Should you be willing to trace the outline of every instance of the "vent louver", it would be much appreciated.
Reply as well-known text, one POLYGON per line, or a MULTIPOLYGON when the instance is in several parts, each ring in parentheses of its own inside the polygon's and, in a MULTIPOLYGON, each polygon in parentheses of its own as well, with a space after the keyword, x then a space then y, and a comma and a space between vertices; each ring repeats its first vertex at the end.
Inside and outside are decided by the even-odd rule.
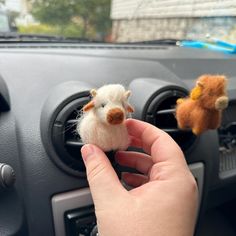
POLYGON ((54 164, 66 173, 75 176, 82 177, 86 177, 85 168, 82 159, 80 150, 82 146, 82 143, 76 131, 77 121, 80 115, 81 108, 90 100, 90 93, 91 87, 89 84, 79 81, 68 81, 57 85, 51 89, 49 96, 46 99, 42 108, 40 123, 41 139, 48 157, 54 162, 54 164))
POLYGON ((53 124, 52 133, 52 142, 56 152, 61 161, 68 167, 72 170, 74 175, 85 176, 85 167, 83 161, 81 157, 80 150, 83 144, 79 136, 76 131, 77 122, 80 116, 83 105, 89 101, 89 97, 83 97, 85 98, 80 98, 73 101, 66 105, 58 114, 53 124))
POLYGON ((146 121, 167 132, 179 145, 184 151, 190 147, 194 142, 196 138, 196 136, 189 130, 182 130, 178 129, 177 124, 177 122, 175 116, 175 111, 176 101, 178 98, 185 97, 188 95, 183 91, 175 89, 164 91, 163 91, 155 97, 147 108, 146 117, 145 116, 146 121))

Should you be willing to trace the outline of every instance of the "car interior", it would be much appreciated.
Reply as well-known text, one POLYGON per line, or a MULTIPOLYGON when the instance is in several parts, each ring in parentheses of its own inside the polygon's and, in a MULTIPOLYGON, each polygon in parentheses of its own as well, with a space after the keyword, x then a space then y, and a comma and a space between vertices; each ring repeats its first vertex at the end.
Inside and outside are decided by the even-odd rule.
MULTIPOLYGON (((18 42, 17 40, 9 43, 5 41, 0 43, 0 164, 0 235, 64 236, 85 235, 98 235, 93 202, 86 177, 86 173, 80 150, 83 145, 76 131, 76 125, 83 106, 91 99, 90 90, 106 84, 121 84, 132 91, 130 102, 135 109, 132 118, 147 122, 169 133, 182 149, 189 167, 196 180, 199 191, 199 204, 195 232, 195 236, 216 235, 236 235, 235 211, 236 207, 236 67, 234 55, 209 50, 181 47, 172 43, 103 43, 69 41, 60 42, 56 40, 48 41, 18 42), (220 127, 216 130, 210 130, 196 137, 190 130, 179 130, 174 113, 177 99, 188 96, 190 90, 194 87, 196 79, 203 74, 216 74, 225 75, 228 79, 227 91, 229 99, 228 108, 224 110, 220 127)), ((126 168, 113 163, 114 167, 117 171, 122 171, 126 168)))
POLYGON ((15 173, 15 183, 4 188, 2 183, 0 220, 2 235, 74 235, 85 228, 90 232, 94 227, 96 222, 94 214, 92 201, 85 175, 85 171, 80 152, 82 144, 78 136, 75 132, 75 123, 81 108, 89 99, 89 92, 91 88, 97 88, 104 84, 121 83, 132 91, 130 101, 136 109, 133 118, 146 121, 168 132, 182 148, 190 168, 198 183, 200 197, 198 222, 196 228, 200 235, 209 235, 210 231, 217 235, 234 235, 234 212, 236 192, 235 183, 235 104, 236 85, 234 77, 236 73, 234 57, 206 51, 200 51, 172 46, 112 45, 92 45, 88 44, 78 45, 54 45, 37 44, 29 46, 11 45, 2 47, 0 68, 1 72, 1 133, 1 162, 11 166, 15 173), (179 131, 173 112, 177 98, 186 96, 188 92, 194 85, 195 79, 200 75, 208 72, 215 74, 224 74, 228 76, 228 95, 230 100, 228 108, 224 111, 221 127, 217 130, 209 131, 197 137, 189 131, 179 131))

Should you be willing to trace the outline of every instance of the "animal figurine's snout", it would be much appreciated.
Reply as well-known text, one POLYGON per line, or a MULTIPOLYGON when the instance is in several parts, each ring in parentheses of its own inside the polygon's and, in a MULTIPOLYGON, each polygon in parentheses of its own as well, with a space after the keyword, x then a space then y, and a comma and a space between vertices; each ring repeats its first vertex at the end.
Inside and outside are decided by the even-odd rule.
POLYGON ((215 103, 215 108, 218 110, 222 110, 226 108, 227 108, 228 104, 228 97, 224 96, 222 96, 218 98, 215 103))
POLYGON ((107 121, 108 123, 113 125, 120 124, 123 122, 124 118, 124 112, 119 108, 112 108, 114 109, 110 109, 107 114, 107 121))

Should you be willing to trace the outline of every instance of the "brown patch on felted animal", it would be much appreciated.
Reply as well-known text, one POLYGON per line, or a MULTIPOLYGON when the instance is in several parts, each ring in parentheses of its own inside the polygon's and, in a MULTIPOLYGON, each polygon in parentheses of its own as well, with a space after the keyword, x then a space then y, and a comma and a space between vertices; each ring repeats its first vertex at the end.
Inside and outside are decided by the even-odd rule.
POLYGON ((93 108, 94 107, 94 103, 95 102, 91 101, 90 102, 86 104, 83 108, 83 111, 86 112, 93 108))
POLYGON ((112 108, 114 109, 110 109, 107 114, 107 121, 108 123, 113 125, 120 124, 123 122, 124 118, 124 112, 119 108, 112 108))

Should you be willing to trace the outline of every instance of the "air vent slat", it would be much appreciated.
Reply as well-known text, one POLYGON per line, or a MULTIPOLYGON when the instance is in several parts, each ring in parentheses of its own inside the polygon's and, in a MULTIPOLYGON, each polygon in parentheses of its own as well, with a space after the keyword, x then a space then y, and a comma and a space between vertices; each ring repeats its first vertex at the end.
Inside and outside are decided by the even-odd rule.
POLYGON ((156 115, 169 114, 174 114, 175 113, 175 109, 164 109, 166 110, 161 110, 157 111, 156 115))
POLYGON ((190 129, 180 130, 177 125, 177 122, 175 116, 175 111, 176 103, 177 99, 187 96, 187 92, 179 88, 171 89, 164 90, 155 97, 154 98, 149 105, 145 118, 146 121, 152 124, 168 133, 180 146, 184 151, 192 145, 196 138, 193 134, 190 129), (152 119, 149 118, 152 117, 152 119))
POLYGON ((79 121, 76 119, 70 119, 72 120, 67 120, 66 123, 66 125, 73 124, 75 124, 79 121))
POLYGON ((75 99, 71 100, 64 106, 59 109, 61 109, 58 113, 54 120, 52 132, 52 142, 56 152, 55 159, 55 163, 64 170, 68 173, 72 174, 76 176, 85 177, 86 175, 85 167, 81 157, 80 150, 83 144, 77 131, 77 127, 78 119, 80 118, 81 112, 82 107, 90 101, 90 95, 82 95, 75 99))
POLYGON ((187 129, 185 130, 181 130, 177 128, 164 128, 163 130, 168 133, 178 133, 182 132, 183 133, 190 132, 192 131, 187 129))
POLYGON ((80 141, 71 140, 67 140, 65 143, 65 145, 69 146, 80 147, 84 144, 80 141))
POLYGON ((172 129, 170 128, 171 129, 165 128, 163 130, 168 133, 175 133, 179 132, 179 129, 175 128, 177 129, 173 128, 172 129))

